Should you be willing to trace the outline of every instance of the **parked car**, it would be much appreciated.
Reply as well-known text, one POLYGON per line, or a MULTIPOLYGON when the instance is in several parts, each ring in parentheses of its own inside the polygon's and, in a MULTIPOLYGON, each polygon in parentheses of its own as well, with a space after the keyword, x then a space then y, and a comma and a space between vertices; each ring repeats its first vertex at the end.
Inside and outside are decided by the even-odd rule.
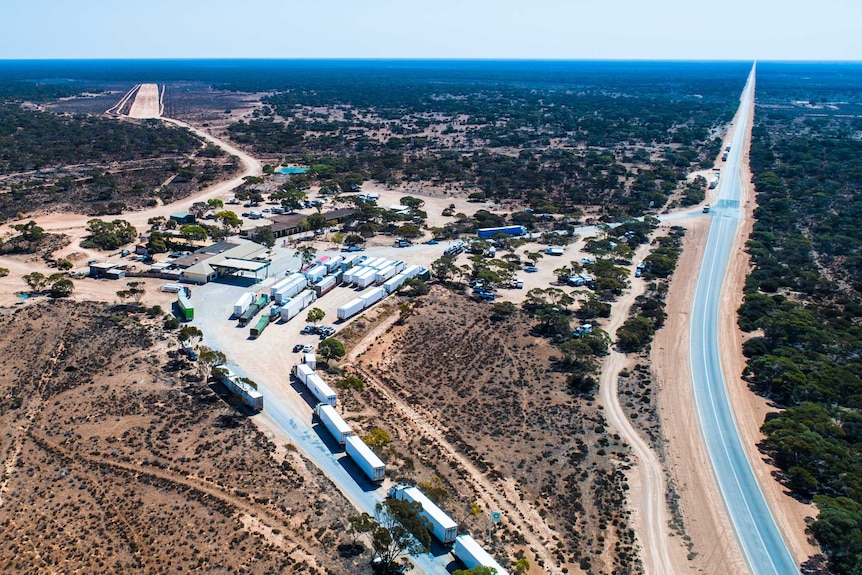
POLYGON ((312 334, 316 333, 317 329, 315 325, 308 324, 301 330, 300 334, 312 334))
POLYGON ((524 267, 524 271, 530 273, 534 273, 538 271, 537 267, 532 265, 524 267))
POLYGON ((296 344, 295 346, 294 344, 292 351, 293 353, 297 353, 301 351, 304 347, 304 345, 302 344, 296 344))
POLYGON ((439 242, 435 239, 431 239, 425 242, 426 244, 431 245, 437 245, 439 242))
POLYGON ((340 251, 345 252, 353 252, 364 251, 364 248, 355 245, 351 245, 344 248, 340 251))
POLYGON ((313 351, 314 347, 313 345, 304 345, 302 349, 302 352, 307 353, 309 353, 313 351))

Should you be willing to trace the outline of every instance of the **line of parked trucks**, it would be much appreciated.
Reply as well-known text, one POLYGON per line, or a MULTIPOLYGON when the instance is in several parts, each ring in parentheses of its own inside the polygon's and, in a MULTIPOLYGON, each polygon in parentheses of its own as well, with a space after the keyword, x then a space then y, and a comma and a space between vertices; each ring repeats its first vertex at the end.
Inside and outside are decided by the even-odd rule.
MULTIPOLYGON (((386 471, 385 464, 362 440, 354 434, 350 426, 337 411, 337 393, 306 363, 293 365, 292 375, 306 386, 308 390, 318 403, 314 410, 314 415, 323 425, 338 445, 344 447, 346 454, 368 478, 371 482, 380 483, 384 480, 386 471)), ((458 535, 458 524, 428 498, 416 487, 400 484, 389 489, 388 494, 391 498, 421 503, 422 509, 420 515, 426 522, 432 535, 443 544, 454 544, 453 552, 470 569, 479 566, 491 567, 497 570, 498 575, 508 575, 507 571, 500 566, 470 535, 458 535)))

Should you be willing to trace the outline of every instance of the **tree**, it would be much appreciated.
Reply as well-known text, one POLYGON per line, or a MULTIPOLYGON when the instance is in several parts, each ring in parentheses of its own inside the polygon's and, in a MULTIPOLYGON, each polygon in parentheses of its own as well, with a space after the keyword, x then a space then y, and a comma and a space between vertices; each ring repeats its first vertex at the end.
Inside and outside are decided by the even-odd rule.
POLYGON ((214 366, 224 364, 227 359, 224 353, 217 350, 212 349, 207 346, 200 346, 198 353, 198 366, 205 381, 208 380, 214 366))
POLYGON ((166 222, 166 218, 163 216, 156 216, 148 219, 147 223, 150 225, 150 231, 156 231, 161 230, 162 226, 164 226, 166 222))
POLYGON ((355 391, 362 391, 364 388, 365 382, 361 379, 355 376, 347 376, 337 381, 335 385, 337 389, 346 391, 350 390, 355 391))
POLYGON ((86 229, 91 235, 81 243, 81 247, 92 248, 109 251, 114 250, 135 240, 137 236, 137 230, 128 222, 124 220, 115 220, 108 222, 97 219, 92 219, 88 221, 86 229))
POLYGON ((221 210, 224 206, 224 202, 220 199, 216 198, 212 198, 207 200, 207 204, 210 210, 221 210))
POLYGON ((360 515, 349 516, 347 520, 350 527, 350 531, 352 538, 350 548, 350 555, 359 555, 365 548, 360 546, 357 541, 358 536, 371 532, 376 526, 374 519, 368 514, 364 512, 360 515))
POLYGON ((399 201, 400 205, 403 205, 415 210, 420 208, 424 205, 424 201, 418 198, 411 196, 403 196, 399 201))
POLYGON ((22 277, 28 285, 32 292, 40 292, 46 287, 48 278, 43 274, 39 272, 32 272, 22 277))
POLYGON ((57 262, 57 268, 62 271, 67 271, 73 269, 74 265, 70 260, 66 259, 62 259, 57 262))
POLYGON ((365 242, 365 238, 360 235, 356 234, 348 234, 344 239, 344 245, 351 246, 361 244, 365 242))
POLYGON ((6 268, 0 267, 0 277, 5 277, 9 275, 10 271, 8 268, 6 268))
POLYGON ((374 560, 379 562, 375 567, 382 573, 386 573, 395 566, 397 559, 403 554, 416 554, 425 552, 430 546, 430 535, 419 514, 422 508, 419 503, 393 499, 388 499, 376 505, 374 517, 376 525, 370 532, 374 560))
POLYGON ((437 277, 440 281, 445 283, 453 276, 457 273, 457 268, 454 263, 454 258, 450 256, 444 256, 431 263, 431 269, 435 277, 437 277))
POLYGON ((391 442, 391 437, 386 431, 380 428, 375 428, 361 438, 368 446, 378 452, 384 450, 391 442))
POLYGON ((150 233, 147 245, 147 250, 149 254, 164 253, 168 251, 168 246, 169 236, 158 231, 154 231, 150 233))
POLYGON ((74 285, 71 280, 64 278, 60 278, 52 283, 49 292, 51 297, 56 298, 69 297, 74 289, 74 285))
POLYGON ((243 221, 235 212, 228 210, 224 210, 214 214, 214 220, 221 223, 226 233, 232 231, 237 231, 243 226, 243 221))
POLYGON ((189 241, 204 241, 207 237, 207 233, 205 229, 198 225, 185 225, 180 228, 180 236, 189 241))
POLYGON ((318 354, 328 362, 331 359, 338 359, 345 356, 346 353, 343 344, 338 340, 331 338, 327 338, 318 343, 318 354))
POLYGON ((402 225, 398 228, 398 232, 402 237, 407 238, 416 238, 422 236, 422 232, 419 227, 413 224, 407 224, 402 225))
POLYGON ((318 213, 309 215, 300 222, 301 229, 310 230, 317 230, 322 229, 327 226, 327 221, 324 215, 318 213))
POLYGON ((516 560, 514 568, 517 575, 525 575, 529 571, 530 565, 529 561, 525 558, 520 558, 516 560))
POLYGON ((209 204, 202 202, 194 202, 189 209, 189 213, 198 218, 204 215, 210 208, 209 204))
POLYGON ((312 246, 302 246, 296 249, 296 254, 301 260, 301 267, 304 268, 311 264, 315 260, 317 252, 316 248, 312 246))
POLYGON ((316 325, 317 323, 325 317, 325 312, 319 308, 315 307, 308 311, 306 318, 306 322, 310 322, 316 325))
POLYGON ((272 249, 276 242, 276 237, 271 226, 262 226, 255 229, 250 235, 249 239, 257 243, 272 249))
POLYGON ((44 239, 46 235, 43 228, 37 225, 35 221, 31 221, 25 224, 15 224, 10 227, 21 233, 20 234, 19 238, 24 241, 36 243, 44 239))
POLYGON ((194 347, 203 337, 202 331, 197 327, 186 325, 177 334, 178 339, 183 346, 194 347))

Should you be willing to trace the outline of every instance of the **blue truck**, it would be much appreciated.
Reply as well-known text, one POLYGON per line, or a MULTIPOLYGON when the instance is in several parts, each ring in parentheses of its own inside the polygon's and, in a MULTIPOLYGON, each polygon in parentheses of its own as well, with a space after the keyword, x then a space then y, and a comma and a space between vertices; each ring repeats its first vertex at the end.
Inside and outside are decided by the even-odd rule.
POLYGON ((522 236, 527 234, 527 229, 523 226, 503 226, 505 227, 485 228, 477 229, 477 236, 480 238, 492 238, 497 235, 500 234, 515 236, 522 236))

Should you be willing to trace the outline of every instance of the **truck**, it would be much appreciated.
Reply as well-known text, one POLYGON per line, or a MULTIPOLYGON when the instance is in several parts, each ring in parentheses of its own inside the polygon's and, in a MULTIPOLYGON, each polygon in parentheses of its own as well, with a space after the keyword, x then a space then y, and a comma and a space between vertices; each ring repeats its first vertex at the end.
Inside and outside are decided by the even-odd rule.
POLYGON ((289 282, 281 286, 274 294, 274 298, 276 302, 282 303, 289 299, 293 298, 297 294, 303 291, 308 285, 308 280, 303 274, 294 274, 291 277, 289 282))
POLYGON ((185 293, 179 293, 177 300, 177 305, 182 321, 190 321, 194 319, 194 307, 190 300, 185 293))
POLYGON ((719 179, 718 177, 714 177, 709 180, 709 189, 715 189, 717 186, 719 179))
POLYGON ((709 213, 711 208, 709 204, 707 204, 703 207, 702 212, 705 213, 709 213))
POLYGON ((160 291, 170 293, 177 293, 182 292, 183 286, 173 283, 167 283, 169 284, 164 284, 160 287, 160 291))
POLYGON ((213 367, 213 374, 231 393, 239 398, 241 402, 257 412, 263 409, 263 396, 259 391, 246 382, 242 380, 226 365, 221 364, 213 367))
POLYGON ((364 294, 360 295, 360 299, 364 300, 364 308, 368 308, 375 303, 381 300, 386 296, 386 291, 382 288, 376 288, 369 291, 364 294))
POLYGON ((418 265, 412 265, 405 268, 402 273, 409 279, 414 277, 419 274, 422 268, 418 265))
POLYGON ((420 503, 423 509, 419 514, 431 527, 430 531, 441 543, 448 544, 456 540, 458 526, 456 522, 447 515, 435 504, 429 499, 416 487, 399 484, 389 489, 389 497, 394 499, 420 503))
POLYGON ((392 265, 378 271, 375 276, 375 283, 380 284, 390 279, 397 274, 396 267, 393 263, 392 265))
POLYGON ((293 366, 293 370, 292 370, 294 377, 304 384, 306 384, 308 376, 314 374, 314 369, 306 364, 298 364, 293 366))
POLYGON ((288 321, 299 314, 304 309, 314 302, 317 298, 315 291, 311 290, 304 290, 291 299, 283 303, 283 305, 280 310, 280 316, 283 321, 288 321))
POLYGON ((468 569, 473 569, 476 567, 486 567, 495 569, 497 575, 508 575, 508 571, 502 568, 492 556, 488 553, 469 535, 458 535, 454 540, 453 553, 468 569))
POLYGON ((347 438, 353 435, 353 433, 349 426, 345 421, 338 413, 333 406, 327 403, 319 403, 315 409, 315 415, 324 425, 339 445, 344 445, 347 438))
POLYGON ((527 234, 527 229, 523 226, 505 226, 503 227, 481 228, 477 230, 477 236, 480 238, 491 238, 498 234, 501 234, 515 236, 522 236, 527 234))
POLYGON ((316 283, 322 279, 328 272, 327 267, 321 263, 310 268, 303 272, 309 283, 316 283))
POLYGON ((545 253, 549 255, 560 256, 564 255, 564 248, 557 246, 552 246, 545 249, 545 253))
POLYGON ((268 298, 266 294, 261 294, 259 298, 254 302, 242 313, 238 319, 239 326, 246 326, 261 310, 265 308, 268 302, 268 298))
POLYGON ((313 370, 316 369, 316 355, 311 352, 303 354, 302 362, 313 370))
POLYGON ((406 281, 407 277, 405 273, 401 273, 388 280, 383 284, 383 288, 387 294, 392 294, 406 281))
POLYGON ((316 293, 318 298, 323 295, 335 288, 337 283, 336 276, 332 275, 325 278, 320 282, 314 285, 313 288, 314 292, 316 293))
POLYGON ((237 318, 243 314, 249 306, 254 300, 255 296, 254 292, 246 292, 235 302, 233 310, 233 316, 237 318))
POLYGON ((355 283, 358 288, 365 288, 375 283, 376 277, 378 270, 371 268, 361 274, 355 277, 355 283))
POLYGON ((338 308, 337 311, 337 315, 338 319, 344 320, 348 319, 365 308, 365 301, 360 298, 356 298, 338 308))
POLYGON ((348 455, 371 481, 378 484, 384 480, 385 472, 385 465, 383 461, 363 442, 361 438, 351 435, 345 439, 345 450, 348 455))
POLYGON ((343 260, 342 256, 336 256, 331 258, 324 263, 327 269, 328 273, 331 273, 336 270, 341 269, 341 265, 343 260))
POLYGON ((323 379, 315 373, 313 372, 307 376, 305 382, 306 386, 315 398, 321 403, 325 403, 335 407, 337 403, 337 395, 323 379))
POLYGON ((269 324, 271 320, 271 316, 267 314, 263 314, 260 318, 254 327, 250 328, 250 338, 255 339, 261 335, 264 330, 269 324))

